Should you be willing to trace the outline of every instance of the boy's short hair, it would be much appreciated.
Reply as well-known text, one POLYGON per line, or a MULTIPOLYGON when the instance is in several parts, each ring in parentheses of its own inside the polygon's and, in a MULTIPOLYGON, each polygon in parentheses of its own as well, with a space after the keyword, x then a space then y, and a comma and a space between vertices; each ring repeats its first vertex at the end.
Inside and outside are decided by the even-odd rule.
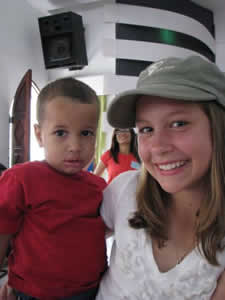
POLYGON ((91 87, 84 83, 76 79, 71 77, 61 78, 51 82, 46 85, 40 92, 38 96, 37 103, 37 120, 39 124, 43 121, 44 117, 45 104, 52 100, 53 98, 58 97, 69 97, 72 101, 89 104, 96 104, 98 109, 98 117, 100 112, 100 103, 95 91, 91 87))

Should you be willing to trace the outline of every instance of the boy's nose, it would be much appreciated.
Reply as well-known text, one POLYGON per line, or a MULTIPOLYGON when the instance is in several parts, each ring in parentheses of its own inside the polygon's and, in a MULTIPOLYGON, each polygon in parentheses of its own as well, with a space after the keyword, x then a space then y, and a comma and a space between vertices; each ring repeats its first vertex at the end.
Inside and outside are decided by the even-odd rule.
POLYGON ((81 150, 81 141, 80 137, 74 136, 70 138, 68 146, 70 152, 80 152, 81 150))

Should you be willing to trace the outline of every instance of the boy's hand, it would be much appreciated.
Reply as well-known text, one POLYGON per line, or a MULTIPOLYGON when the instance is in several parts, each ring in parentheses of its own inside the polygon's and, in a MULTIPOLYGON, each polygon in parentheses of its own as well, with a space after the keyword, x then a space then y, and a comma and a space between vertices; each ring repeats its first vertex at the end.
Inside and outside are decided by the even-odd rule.
POLYGON ((0 300, 15 300, 17 299, 14 293, 13 294, 13 290, 7 283, 7 281, 5 284, 0 287, 0 300))
POLYGON ((217 287, 211 299, 212 300, 224 300, 225 298, 225 269, 224 271, 221 275, 218 281, 217 287))

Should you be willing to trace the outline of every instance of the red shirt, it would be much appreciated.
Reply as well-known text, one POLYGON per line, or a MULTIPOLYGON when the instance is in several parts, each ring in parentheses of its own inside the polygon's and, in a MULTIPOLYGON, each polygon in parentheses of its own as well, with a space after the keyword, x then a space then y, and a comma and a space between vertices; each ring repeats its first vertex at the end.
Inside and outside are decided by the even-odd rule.
POLYGON ((107 150, 101 157, 101 161, 103 162, 107 169, 108 175, 108 183, 110 183, 114 177, 118 176, 121 173, 130 170, 137 170, 140 166, 140 165, 135 157, 132 153, 126 154, 120 153, 119 151, 118 156, 118 163, 116 163, 111 155, 110 150, 107 150))
POLYGON ((72 176, 66 176, 52 169, 45 162, 31 162, 23 164, 19 164, 6 171, 0 179, 0 234, 15 234, 12 253, 9 259, 9 284, 16 289, 24 293, 43 300, 59 299, 64 297, 68 297, 94 287, 98 284, 106 266, 105 226, 99 214, 99 207, 102 200, 102 191, 106 184, 103 179, 85 171, 80 172, 72 176))

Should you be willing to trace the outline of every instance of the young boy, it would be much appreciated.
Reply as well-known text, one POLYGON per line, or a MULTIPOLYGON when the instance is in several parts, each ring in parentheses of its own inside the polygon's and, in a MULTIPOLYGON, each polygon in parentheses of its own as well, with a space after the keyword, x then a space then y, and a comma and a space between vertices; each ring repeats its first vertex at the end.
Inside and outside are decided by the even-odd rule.
POLYGON ((3 260, 10 240, 12 244, 12 251, 9 258, 9 276, 8 283, 22 300, 29 299, 52 300, 59 299, 74 300, 90 300, 95 298, 101 277, 106 268, 105 226, 99 214, 99 209, 102 199, 102 191, 106 185, 104 179, 82 170, 89 162, 94 155, 99 112, 99 103, 95 92, 85 84, 72 78, 65 78, 54 81, 43 88, 39 95, 37 105, 37 118, 38 122, 35 126, 35 133, 40 146, 44 148, 45 156, 45 161, 28 162, 16 165, 4 172, 0 180, 0 265, 3 260))

